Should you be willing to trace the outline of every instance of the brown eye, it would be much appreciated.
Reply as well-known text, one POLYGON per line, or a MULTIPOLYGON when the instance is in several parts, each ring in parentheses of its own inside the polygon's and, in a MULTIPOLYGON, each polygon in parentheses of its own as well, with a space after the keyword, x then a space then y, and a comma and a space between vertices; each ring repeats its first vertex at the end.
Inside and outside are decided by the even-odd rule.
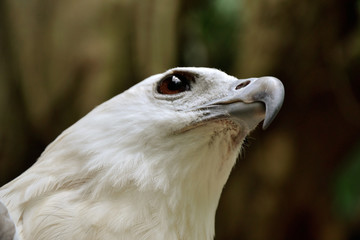
POLYGON ((157 91, 162 94, 175 94, 190 90, 190 83, 188 79, 185 76, 178 74, 174 75, 170 75, 161 80, 158 86, 157 91))

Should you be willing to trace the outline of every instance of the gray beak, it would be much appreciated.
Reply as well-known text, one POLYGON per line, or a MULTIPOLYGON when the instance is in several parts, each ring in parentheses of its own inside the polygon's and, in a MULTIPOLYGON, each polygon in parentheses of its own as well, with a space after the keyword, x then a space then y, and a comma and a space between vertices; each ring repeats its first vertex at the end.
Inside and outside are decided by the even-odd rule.
POLYGON ((239 121, 244 122, 251 128, 254 128, 260 121, 264 120, 263 125, 263 129, 266 129, 274 119, 281 108, 284 98, 285 93, 283 85, 279 79, 272 77, 262 77, 260 78, 253 78, 236 81, 236 83, 231 86, 230 94, 223 98, 212 103, 213 106, 221 106, 230 116, 239 121))
POLYGON ((285 94, 284 87, 282 83, 279 79, 272 77, 263 77, 255 79, 250 79, 246 80, 236 87, 240 97, 242 98, 244 103, 261 102, 265 105, 265 118, 263 124, 263 129, 266 129, 274 119, 278 113, 283 103, 284 98, 285 94))

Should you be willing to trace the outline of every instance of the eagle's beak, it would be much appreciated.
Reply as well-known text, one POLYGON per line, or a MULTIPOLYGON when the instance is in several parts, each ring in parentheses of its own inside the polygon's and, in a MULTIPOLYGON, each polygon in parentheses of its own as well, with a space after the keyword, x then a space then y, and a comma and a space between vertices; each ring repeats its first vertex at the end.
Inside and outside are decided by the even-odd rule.
MULTIPOLYGON (((234 95, 235 99, 238 99, 245 103, 253 103, 260 102, 265 105, 265 116, 263 124, 263 129, 267 128, 276 116, 280 109, 282 105, 284 98, 285 93, 283 84, 279 79, 272 77, 263 77, 259 78, 255 78, 244 80, 242 80, 236 85, 234 95)), ((238 105, 230 106, 233 104, 229 104, 229 113, 235 116, 239 113, 241 118, 242 105, 236 106, 238 105)), ((254 108, 257 109, 257 107, 254 108)))
POLYGON ((250 129, 254 128, 257 124, 263 120, 263 129, 267 128, 276 116, 282 105, 285 93, 283 85, 279 79, 272 77, 262 77, 260 78, 253 78, 236 81, 231 87, 230 92, 227 96, 212 103, 211 105, 220 107, 225 110, 228 114, 236 120, 247 124, 250 129))

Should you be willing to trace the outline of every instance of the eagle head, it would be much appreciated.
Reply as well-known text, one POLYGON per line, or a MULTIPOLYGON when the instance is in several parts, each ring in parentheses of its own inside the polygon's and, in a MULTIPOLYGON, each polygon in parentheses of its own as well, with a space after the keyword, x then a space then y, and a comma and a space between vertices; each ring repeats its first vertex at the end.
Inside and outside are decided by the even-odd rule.
POLYGON ((54 142, 49 145, 36 163, 23 174, 0 190, 0 196, 8 207, 24 239, 65 239, 211 239, 214 235, 215 213, 222 189, 241 149, 244 138, 263 120, 263 128, 267 128, 280 109, 284 96, 284 89, 281 82, 273 77, 238 79, 216 69, 194 68, 175 68, 148 78, 97 107, 83 118, 63 132, 54 142))

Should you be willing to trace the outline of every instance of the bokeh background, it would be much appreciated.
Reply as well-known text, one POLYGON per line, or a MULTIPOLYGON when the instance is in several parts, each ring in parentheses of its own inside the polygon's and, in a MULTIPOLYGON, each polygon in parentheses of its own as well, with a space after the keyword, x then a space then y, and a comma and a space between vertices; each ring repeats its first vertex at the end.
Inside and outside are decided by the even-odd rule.
POLYGON ((216 240, 238 239, 249 240, 351 240, 360 239, 360 0, 172 0, 0 0, 0 186, 12 179, 33 164, 44 149, 57 135, 97 105, 147 77, 176 66, 202 66, 219 68, 240 78, 271 75, 282 80, 287 91, 283 108, 269 130, 256 129, 248 139, 245 148, 223 192, 217 213, 216 228, 216 240))

